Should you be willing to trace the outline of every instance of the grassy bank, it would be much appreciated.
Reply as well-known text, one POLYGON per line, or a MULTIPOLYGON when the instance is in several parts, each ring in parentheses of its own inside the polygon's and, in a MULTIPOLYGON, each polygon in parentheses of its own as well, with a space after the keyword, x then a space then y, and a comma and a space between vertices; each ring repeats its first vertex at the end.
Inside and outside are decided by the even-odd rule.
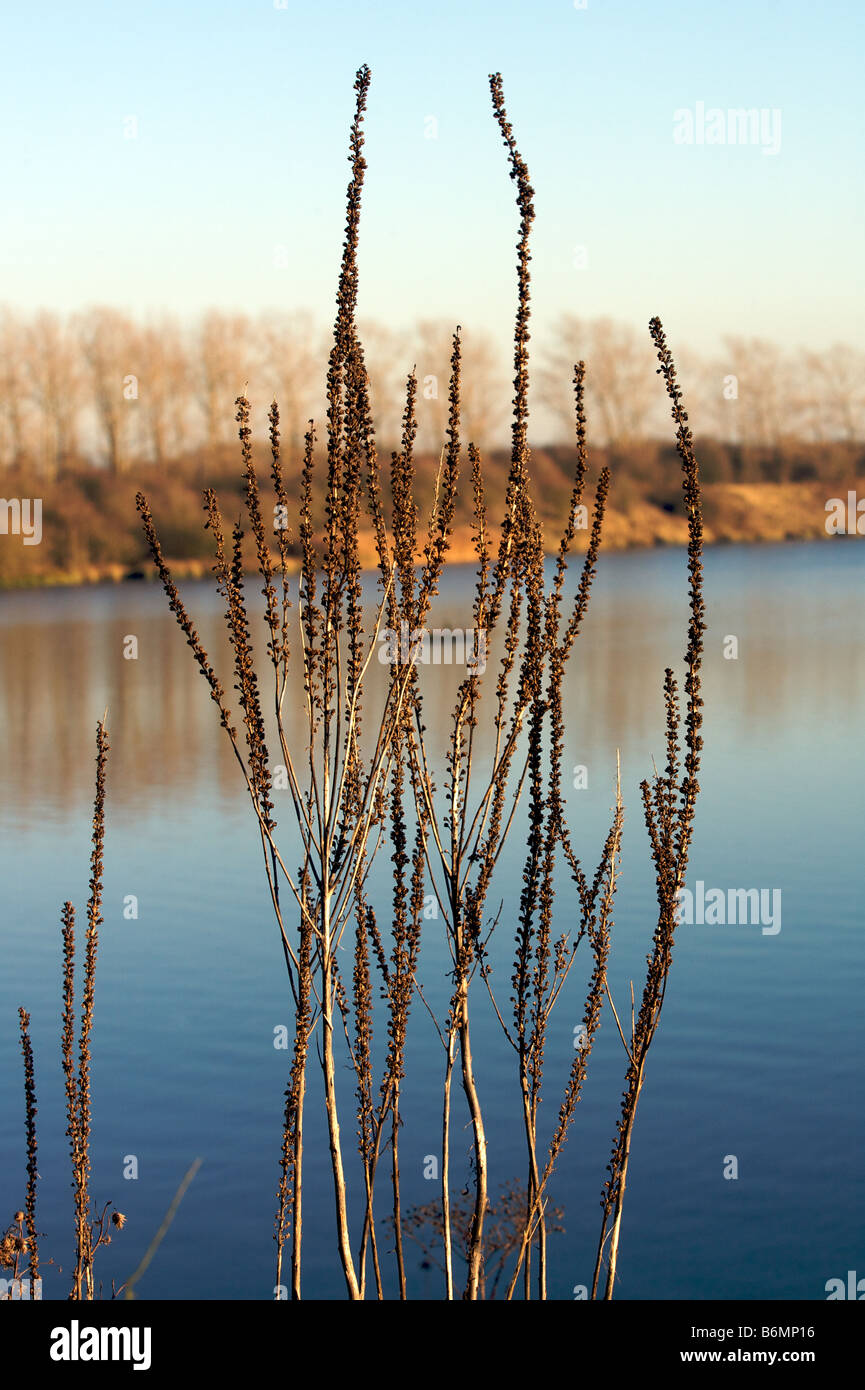
MULTIPOLYGON (((119 477, 85 465, 50 481, 22 470, 8 471, 0 480, 3 498, 42 498, 41 543, 27 545, 20 534, 0 534, 0 589, 117 581, 150 572, 134 503, 136 490, 146 488, 164 538, 165 551, 179 579, 208 576, 212 562, 210 537, 202 528, 202 485, 213 483, 229 520, 241 515, 242 503, 240 476, 233 450, 215 457, 183 459, 165 471, 142 465, 119 477)), ((707 543, 768 542, 825 538, 826 500, 862 486, 863 459, 856 450, 834 446, 810 449, 806 458, 775 452, 761 458, 743 458, 728 448, 712 443, 706 445, 705 522, 707 543)), ((686 543, 687 525, 673 472, 661 446, 646 444, 612 457, 598 449, 597 466, 611 462, 613 475, 604 545, 608 550, 686 543)), ((571 450, 558 448, 538 451, 532 459, 537 496, 551 547, 564 522, 570 489, 571 450)), ((472 561, 475 554, 467 496, 460 498, 455 516, 452 555, 455 560, 472 561)), ((418 462, 417 499, 422 515, 433 493, 437 460, 429 455, 418 462)), ((496 506, 503 500, 507 461, 494 455, 489 461, 490 499, 496 506)), ((373 536, 360 534, 362 562, 371 566, 376 562, 373 536)), ((272 516, 273 498, 264 492, 265 516, 272 516)), ((588 530, 577 530, 577 546, 588 537, 588 530)), ((315 499, 320 520, 323 515, 323 497, 315 499)), ((299 468, 294 467, 287 480, 297 479, 299 468)))

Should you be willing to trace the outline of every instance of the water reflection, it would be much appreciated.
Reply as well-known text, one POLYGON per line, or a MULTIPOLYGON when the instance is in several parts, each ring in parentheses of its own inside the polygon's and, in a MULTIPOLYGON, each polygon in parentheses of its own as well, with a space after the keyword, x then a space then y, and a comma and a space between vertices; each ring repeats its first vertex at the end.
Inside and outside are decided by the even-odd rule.
MULTIPOLYGON (((116 816, 179 794, 194 800, 237 796, 243 790, 206 686, 156 585, 0 595, 0 711, 5 731, 4 800, 25 823, 41 815, 77 814, 91 779, 91 742, 95 722, 107 705, 112 742, 112 810, 116 816), (124 638, 137 637, 138 660, 124 660, 124 638)), ((856 548, 821 545, 717 550, 707 557, 708 624, 705 671, 707 743, 714 723, 725 723, 746 743, 769 739, 783 721, 820 719, 830 724, 852 722, 863 696, 862 569, 856 548), (798 569, 806 568, 809 582, 796 584, 797 606, 789 604, 790 583, 798 569), (738 659, 724 659, 725 638, 738 641, 738 659)), ((628 761, 658 750, 662 727, 661 680, 665 665, 680 666, 686 615, 682 551, 603 556, 589 613, 570 662, 565 690, 568 757, 611 775, 617 747, 628 761)), ((184 585, 183 596, 229 694, 235 693, 220 601, 209 582, 184 585)), ((426 722, 437 748, 446 746, 459 667, 420 666, 426 722)), ((449 572, 428 626, 471 627, 472 568, 467 566, 449 572)), ((300 689, 285 699, 284 716, 291 747, 303 746, 306 719, 300 689)), ((372 719, 383 689, 384 669, 372 662, 366 717, 372 719)), ((476 733, 479 760, 491 753, 489 716, 476 733)), ((491 644, 485 683, 491 705, 498 645, 491 644)))
MULTIPOLYGON (((59 906, 68 895, 82 908, 85 898, 95 722, 110 707, 106 921, 100 948, 95 1057, 95 1186, 114 1196, 124 1153, 141 1155, 143 1180, 122 1187, 130 1225, 106 1253, 105 1278, 127 1276, 144 1253, 183 1174, 197 1154, 205 1160, 141 1296, 270 1297, 272 1290, 272 1220, 286 1055, 273 1049, 273 1026, 291 1021, 285 981, 243 785, 203 680, 158 588, 129 587, 0 595, 2 942, 9 967, 0 978, 0 1051, 17 1057, 17 1004, 32 1008, 39 1089, 41 1208, 52 1251, 67 1254, 69 1233, 63 1082, 58 1060, 59 906), (122 918, 123 896, 140 893, 141 920, 122 918), (123 660, 123 638, 138 637, 138 661, 123 660)), ((848 1267, 849 1213, 858 1195, 862 1121, 848 1104, 860 1083, 863 970, 858 893, 862 847, 863 548, 853 543, 713 550, 707 557, 706 751, 691 871, 707 883, 783 889, 784 928, 776 937, 697 927, 681 938, 644 1108, 627 1218, 622 1297, 822 1297, 826 1277, 848 1267), (738 1152, 748 1180, 724 1184, 721 1157, 738 1152), (738 637, 738 659, 724 660, 724 638, 738 637)), ((652 930, 654 897, 636 787, 663 753, 662 672, 682 659, 686 614, 684 553, 659 551, 602 557, 592 603, 569 669, 566 688, 567 762, 588 767, 588 791, 568 790, 578 852, 593 866, 609 819, 617 747, 622 750, 626 827, 611 960, 611 986, 620 1000, 643 969, 652 930)), ((606 1020, 551 1200, 566 1207, 566 1232, 551 1242, 550 1296, 571 1299, 574 1284, 590 1282, 600 1186, 614 1128, 623 1072, 621 1047, 606 1020)), ((442 1050, 424 1010, 410 1019, 404 1112, 405 1208, 424 1216, 432 1195, 422 1160, 437 1149, 441 1118, 442 1050)), ((525 1176, 515 1068, 482 992, 473 1037, 493 1161, 492 1188, 525 1176)), ((328 1164, 309 1162, 307 1194, 309 1295, 335 1298, 328 1164)), ((491 901, 507 903, 493 947, 494 986, 506 1002, 523 857, 519 821, 491 901)), ((553 1125, 582 1009, 582 975, 558 1007, 545 1067, 546 1126, 553 1125)), ((183 594, 229 693, 233 686, 221 606, 209 585, 192 584, 183 594)), ((24 1176, 19 1072, 0 1069, 0 1172, 24 1176)), ((421 668, 430 737, 445 747, 458 670, 421 668)), ((421 972, 432 1008, 446 1005, 448 960, 437 923, 426 929, 421 972)), ((451 572, 431 622, 469 627, 472 571, 451 572)), ((304 709, 298 695, 285 700, 289 739, 303 743, 304 709)), ((468 1146, 462 1113, 454 1127, 454 1172, 466 1170, 468 1146)), ((575 895, 566 880, 556 900, 557 926, 573 922, 575 895)), ((326 1151, 320 1110, 310 1104, 309 1153, 326 1151)), ((389 864, 385 856, 376 905, 387 921, 389 864)), ((343 1071, 346 1134, 353 1130, 352 1077, 343 1071)), ((419 1271, 414 1292, 438 1293, 438 1274, 419 1271)), ((479 730, 478 759, 490 750, 486 723, 479 730)), ((289 811, 279 829, 293 846, 289 811)))

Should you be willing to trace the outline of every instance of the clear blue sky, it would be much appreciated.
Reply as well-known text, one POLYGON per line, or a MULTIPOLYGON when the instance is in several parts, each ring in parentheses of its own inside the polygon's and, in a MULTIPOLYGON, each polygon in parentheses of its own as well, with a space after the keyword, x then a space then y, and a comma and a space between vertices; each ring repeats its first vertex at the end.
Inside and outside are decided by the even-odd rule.
POLYGON ((862 309, 862 107, 863 7, 860 0, 733 0, 712 4, 687 0, 590 0, 583 11, 567 0, 438 0, 429 4, 334 0, 275 7, 273 0, 183 0, 63 4, 52 2, 6 8, 0 67, 3 212, 0 227, 0 303, 67 310, 94 303, 189 316, 203 307, 309 309, 323 325, 330 320, 342 229, 353 76, 362 61, 373 69, 365 149, 369 167, 362 226, 361 313, 396 325, 432 315, 510 335, 513 311, 516 214, 505 154, 489 108, 488 73, 501 69, 509 113, 537 192, 533 274, 539 327, 564 310, 641 324, 660 312, 673 342, 710 350, 726 332, 765 336, 789 344, 865 343, 862 309), (703 106, 781 110, 781 146, 774 156, 755 146, 675 144, 673 112, 703 106), (438 118, 438 139, 424 139, 427 116, 438 118), (586 247, 587 268, 574 269, 574 247, 586 247), (124 119, 137 119, 137 139, 124 139, 124 119), (274 266, 274 247, 285 247, 289 268, 274 266))

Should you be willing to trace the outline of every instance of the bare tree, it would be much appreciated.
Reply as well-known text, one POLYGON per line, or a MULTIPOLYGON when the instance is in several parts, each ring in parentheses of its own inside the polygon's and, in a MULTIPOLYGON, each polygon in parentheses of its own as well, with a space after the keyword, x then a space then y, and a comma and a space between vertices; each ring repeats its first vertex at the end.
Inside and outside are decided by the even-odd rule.
POLYGON ((83 383, 82 363, 77 344, 68 324, 53 313, 41 312, 31 321, 24 336, 26 363, 34 404, 40 419, 42 468, 46 476, 52 478, 62 472, 78 451, 78 418, 80 413, 83 383))
POLYGON ((91 400, 106 448, 108 466, 113 475, 119 475, 124 469, 128 460, 128 448, 133 422, 137 422, 138 360, 135 328, 130 319, 118 310, 97 306, 77 318, 77 327, 91 400))
POLYGON ((29 386, 22 356, 23 327, 20 317, 7 307, 0 310, 0 460, 8 466, 23 463, 26 454, 27 422, 29 406, 29 386))
POLYGON ((652 379, 653 375, 652 356, 641 337, 630 327, 607 318, 584 320, 573 314, 563 314, 556 324, 554 346, 548 350, 538 375, 540 400, 570 429, 572 418, 572 403, 566 388, 575 361, 583 359, 587 362, 587 398, 589 414, 598 421, 599 441, 608 445, 625 445, 646 437, 653 410, 652 379))
MULTIPOLYGON (((507 419, 509 377, 499 357, 493 339, 487 334, 477 331, 461 332, 461 357, 465 382, 461 400, 461 415, 466 437, 484 451, 490 447, 495 432, 507 419)), ((420 448, 437 454, 442 447, 447 427, 447 390, 454 324, 441 320, 420 320, 410 335, 412 361, 416 363, 419 382, 418 441, 420 448)))
POLYGON ((245 315, 209 311, 195 328, 190 351, 191 377, 195 399, 202 417, 207 445, 211 448, 232 442, 230 407, 248 378, 253 357, 249 321, 245 315))
POLYGON ((413 348, 409 335, 398 329, 392 329, 375 320, 360 320, 359 328, 369 379, 371 404, 376 422, 377 437, 384 447, 397 446, 400 438, 405 390, 405 380, 413 362, 413 348))
POLYGON ((463 356, 465 375, 462 399, 462 415, 467 438, 482 450, 489 451, 507 420, 511 385, 509 373, 497 349, 494 338, 487 333, 469 328, 463 334, 463 356))
POLYGON ((311 316, 307 312, 293 315, 267 314, 256 325, 256 336, 260 344, 263 364, 262 381, 266 383, 269 396, 279 401, 281 427, 284 440, 292 451, 301 451, 308 420, 319 413, 321 371, 326 359, 326 349, 320 340, 311 316))
POLYGON ((838 440, 850 443, 865 439, 865 354, 839 342, 826 352, 807 350, 798 355, 795 366, 796 414, 802 436, 820 443, 838 440))
POLYGON ((137 335, 136 361, 138 368, 139 416, 139 439, 147 457, 161 467, 184 452, 190 441, 189 407, 191 398, 189 357, 178 323, 171 318, 165 317, 142 328, 137 335))
POLYGON ((723 339, 727 365, 725 375, 736 380, 730 384, 735 391, 735 441, 747 447, 771 448, 790 432, 790 376, 781 348, 765 339, 728 336, 723 339))

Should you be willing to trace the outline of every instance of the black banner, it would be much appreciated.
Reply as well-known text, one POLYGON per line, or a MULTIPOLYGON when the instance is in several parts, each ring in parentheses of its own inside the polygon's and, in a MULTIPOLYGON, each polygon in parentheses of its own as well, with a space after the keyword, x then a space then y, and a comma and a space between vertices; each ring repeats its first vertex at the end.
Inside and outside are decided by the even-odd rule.
MULTIPOLYGON (((10 1302, 2 1313, 4 1363, 14 1371, 36 1370, 50 1379, 92 1375, 102 1370, 156 1375, 188 1371, 248 1375, 254 1366, 278 1367, 289 1351, 286 1336, 324 1331, 330 1340, 307 1347, 325 1352, 328 1378, 332 1382, 340 1357, 356 1369, 365 1339, 382 1334, 378 1316, 393 1317, 396 1334, 418 1331, 412 1354, 421 1356, 426 1375, 433 1370, 440 1355, 442 1370, 453 1369, 454 1344, 428 1338, 431 1330, 458 1328, 463 1355, 471 1352, 471 1337, 478 1336, 477 1356, 489 1357, 493 1369, 505 1342, 489 1343, 489 1315, 498 1326, 496 1307, 480 1313, 481 1324, 464 1323, 458 1311, 456 1324, 440 1324, 431 1304, 392 1306, 342 1330, 336 1303, 165 1302, 119 1301, 106 1303, 10 1302)), ((575 1338, 575 1365, 585 1357, 601 1358, 617 1373, 628 1370, 664 1372, 673 1366, 805 1366, 825 1378, 854 1364, 861 1331, 858 1315, 831 1302, 723 1302, 558 1304, 530 1308, 510 1303, 506 1336, 518 1338, 523 1330, 564 1338, 552 1356, 567 1357, 571 1338, 575 1338)))

